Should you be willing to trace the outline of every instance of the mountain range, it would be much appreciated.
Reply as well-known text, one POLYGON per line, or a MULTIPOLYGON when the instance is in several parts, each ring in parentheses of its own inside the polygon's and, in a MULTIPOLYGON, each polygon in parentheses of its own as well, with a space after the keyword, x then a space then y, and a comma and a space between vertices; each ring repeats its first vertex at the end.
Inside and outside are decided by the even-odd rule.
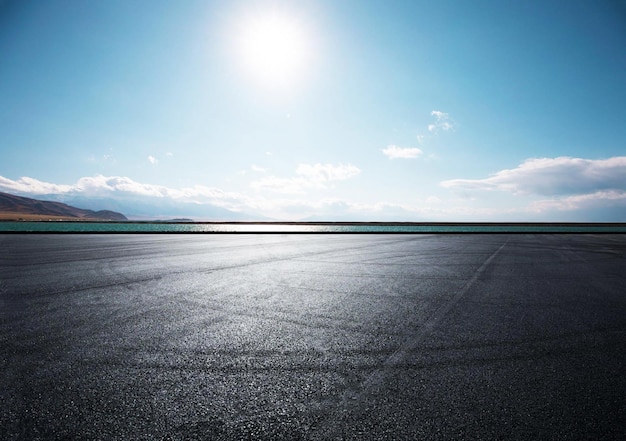
POLYGON ((0 220, 16 220, 21 219, 46 220, 50 219, 59 220, 118 220, 155 221, 185 218, 186 220, 205 221, 253 221, 271 220, 263 216, 235 211, 214 205, 173 200, 169 198, 149 197, 140 197, 129 195, 113 197, 94 195, 70 194, 53 194, 39 195, 40 199, 36 199, 0 192, 0 220))
POLYGON ((0 219, 11 220, 45 220, 49 219, 58 220, 94 220, 121 221, 128 220, 126 216, 118 212, 107 210, 100 210, 96 211, 92 210, 79 208, 59 202, 33 199, 0 192, 0 219))

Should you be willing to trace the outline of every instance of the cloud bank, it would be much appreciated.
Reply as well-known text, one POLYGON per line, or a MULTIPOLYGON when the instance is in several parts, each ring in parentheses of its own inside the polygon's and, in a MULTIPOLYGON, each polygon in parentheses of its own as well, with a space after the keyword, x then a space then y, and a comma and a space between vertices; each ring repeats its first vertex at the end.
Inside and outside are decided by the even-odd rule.
POLYGON ((63 194, 71 191, 74 187, 70 185, 54 184, 41 181, 28 177, 22 177, 17 180, 11 180, 0 175, 0 191, 3 191, 11 193, 21 193, 34 195, 53 194, 63 194))
POLYGON ((566 157, 528 159, 514 169, 505 169, 485 179, 456 179, 444 181, 440 184, 444 187, 469 191, 500 191, 509 192, 515 195, 544 197, 544 199, 532 202, 526 209, 531 212, 541 213, 553 211, 586 211, 590 213, 600 210, 614 209, 619 211, 618 215, 623 222, 626 215, 626 156, 619 156, 606 159, 589 159, 566 157))
POLYGON ((27 177, 14 180, 0 176, 0 191, 50 200, 107 200, 123 202, 127 208, 142 204, 161 206, 174 203, 192 204, 199 208, 193 212, 201 213, 204 206, 214 206, 237 212, 283 220, 379 220, 383 221, 438 220, 507 220, 528 221, 533 220, 626 221, 626 156, 598 160, 566 157, 528 159, 515 168, 502 170, 484 179, 455 179, 442 182, 442 187, 473 193, 472 197, 445 198, 427 194, 418 195, 408 203, 392 203, 385 201, 357 202, 335 198, 331 191, 317 194, 312 191, 333 190, 338 182, 352 179, 362 173, 359 168, 350 164, 299 164, 291 177, 267 176, 266 171, 259 168, 262 178, 251 182, 249 192, 227 192, 218 188, 200 185, 176 188, 138 182, 128 177, 99 175, 80 178, 72 185, 50 183, 27 177), (519 199, 507 197, 507 193, 517 195, 519 199))
MULTIPOLYGON (((141 183, 127 177, 98 175, 80 178, 72 185, 62 185, 50 183, 27 177, 13 180, 0 176, 0 191, 34 197, 42 196, 65 200, 74 198, 109 199, 124 201, 156 200, 209 205, 215 206, 237 212, 255 212, 267 216, 275 216, 292 219, 301 217, 292 208, 299 206, 309 206, 299 214, 310 213, 319 202, 296 201, 269 196, 267 192, 287 194, 303 194, 310 190, 321 190, 333 188, 335 183, 353 178, 362 172, 359 168, 350 164, 308 164, 300 163, 295 170, 295 176, 285 178, 273 176, 266 176, 251 182, 250 186, 254 191, 253 195, 224 191, 218 188, 199 185, 181 188, 172 188, 160 185, 141 183)), ((267 170, 257 166, 252 166, 253 171, 266 174, 267 170)))
POLYGON ((17 180, 13 180, 0 176, 0 191, 34 196, 43 195, 55 195, 82 196, 94 198, 123 198, 142 197, 167 198, 184 202, 205 203, 238 211, 245 205, 246 198, 242 195, 225 192, 216 188, 198 185, 179 189, 174 189, 159 185, 140 183, 135 181, 128 177, 95 175, 91 177, 82 177, 74 185, 61 185, 44 182, 28 177, 22 177, 17 180))
POLYGON ((546 196, 563 195, 578 195, 610 190, 619 191, 626 191, 626 156, 597 160, 566 157, 528 159, 516 168, 503 170, 488 178, 472 180, 468 179, 458 179, 443 181, 441 185, 448 188, 459 188, 467 190, 500 190, 518 194, 542 195, 546 196))

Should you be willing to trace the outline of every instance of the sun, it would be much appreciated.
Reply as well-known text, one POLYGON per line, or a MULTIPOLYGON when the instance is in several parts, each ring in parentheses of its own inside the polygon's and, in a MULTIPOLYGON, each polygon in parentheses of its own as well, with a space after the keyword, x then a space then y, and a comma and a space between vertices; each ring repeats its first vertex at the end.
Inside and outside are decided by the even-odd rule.
POLYGON ((258 14, 248 18, 240 28, 240 44, 239 51, 243 66, 250 75, 264 83, 276 86, 285 86, 293 84, 304 76, 309 68, 311 50, 304 26, 296 18, 276 13, 258 14))

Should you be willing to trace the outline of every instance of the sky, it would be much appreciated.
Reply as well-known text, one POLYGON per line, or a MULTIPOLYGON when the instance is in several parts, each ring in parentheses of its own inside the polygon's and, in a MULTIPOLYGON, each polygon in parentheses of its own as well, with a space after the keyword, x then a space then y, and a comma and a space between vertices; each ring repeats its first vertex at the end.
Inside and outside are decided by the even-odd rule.
POLYGON ((129 201, 151 205, 165 202, 176 207, 194 206, 199 221, 204 207, 220 207, 253 219, 303 220, 458 221, 626 221, 626 3, 622 0, 453 1, 387 0, 248 1, 72 0, 0 0, 0 191, 31 197, 67 201, 129 201))

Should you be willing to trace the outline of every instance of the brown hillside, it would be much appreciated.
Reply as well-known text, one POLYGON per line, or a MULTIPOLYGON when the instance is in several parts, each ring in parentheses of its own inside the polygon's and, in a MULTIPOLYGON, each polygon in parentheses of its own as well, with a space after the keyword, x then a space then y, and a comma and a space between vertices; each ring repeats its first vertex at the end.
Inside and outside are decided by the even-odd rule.
POLYGON ((56 220, 128 220, 123 214, 107 210, 97 211, 81 209, 63 203, 33 199, 0 192, 0 219, 9 220, 16 220, 20 219, 29 220, 45 220, 48 218, 56 220))

